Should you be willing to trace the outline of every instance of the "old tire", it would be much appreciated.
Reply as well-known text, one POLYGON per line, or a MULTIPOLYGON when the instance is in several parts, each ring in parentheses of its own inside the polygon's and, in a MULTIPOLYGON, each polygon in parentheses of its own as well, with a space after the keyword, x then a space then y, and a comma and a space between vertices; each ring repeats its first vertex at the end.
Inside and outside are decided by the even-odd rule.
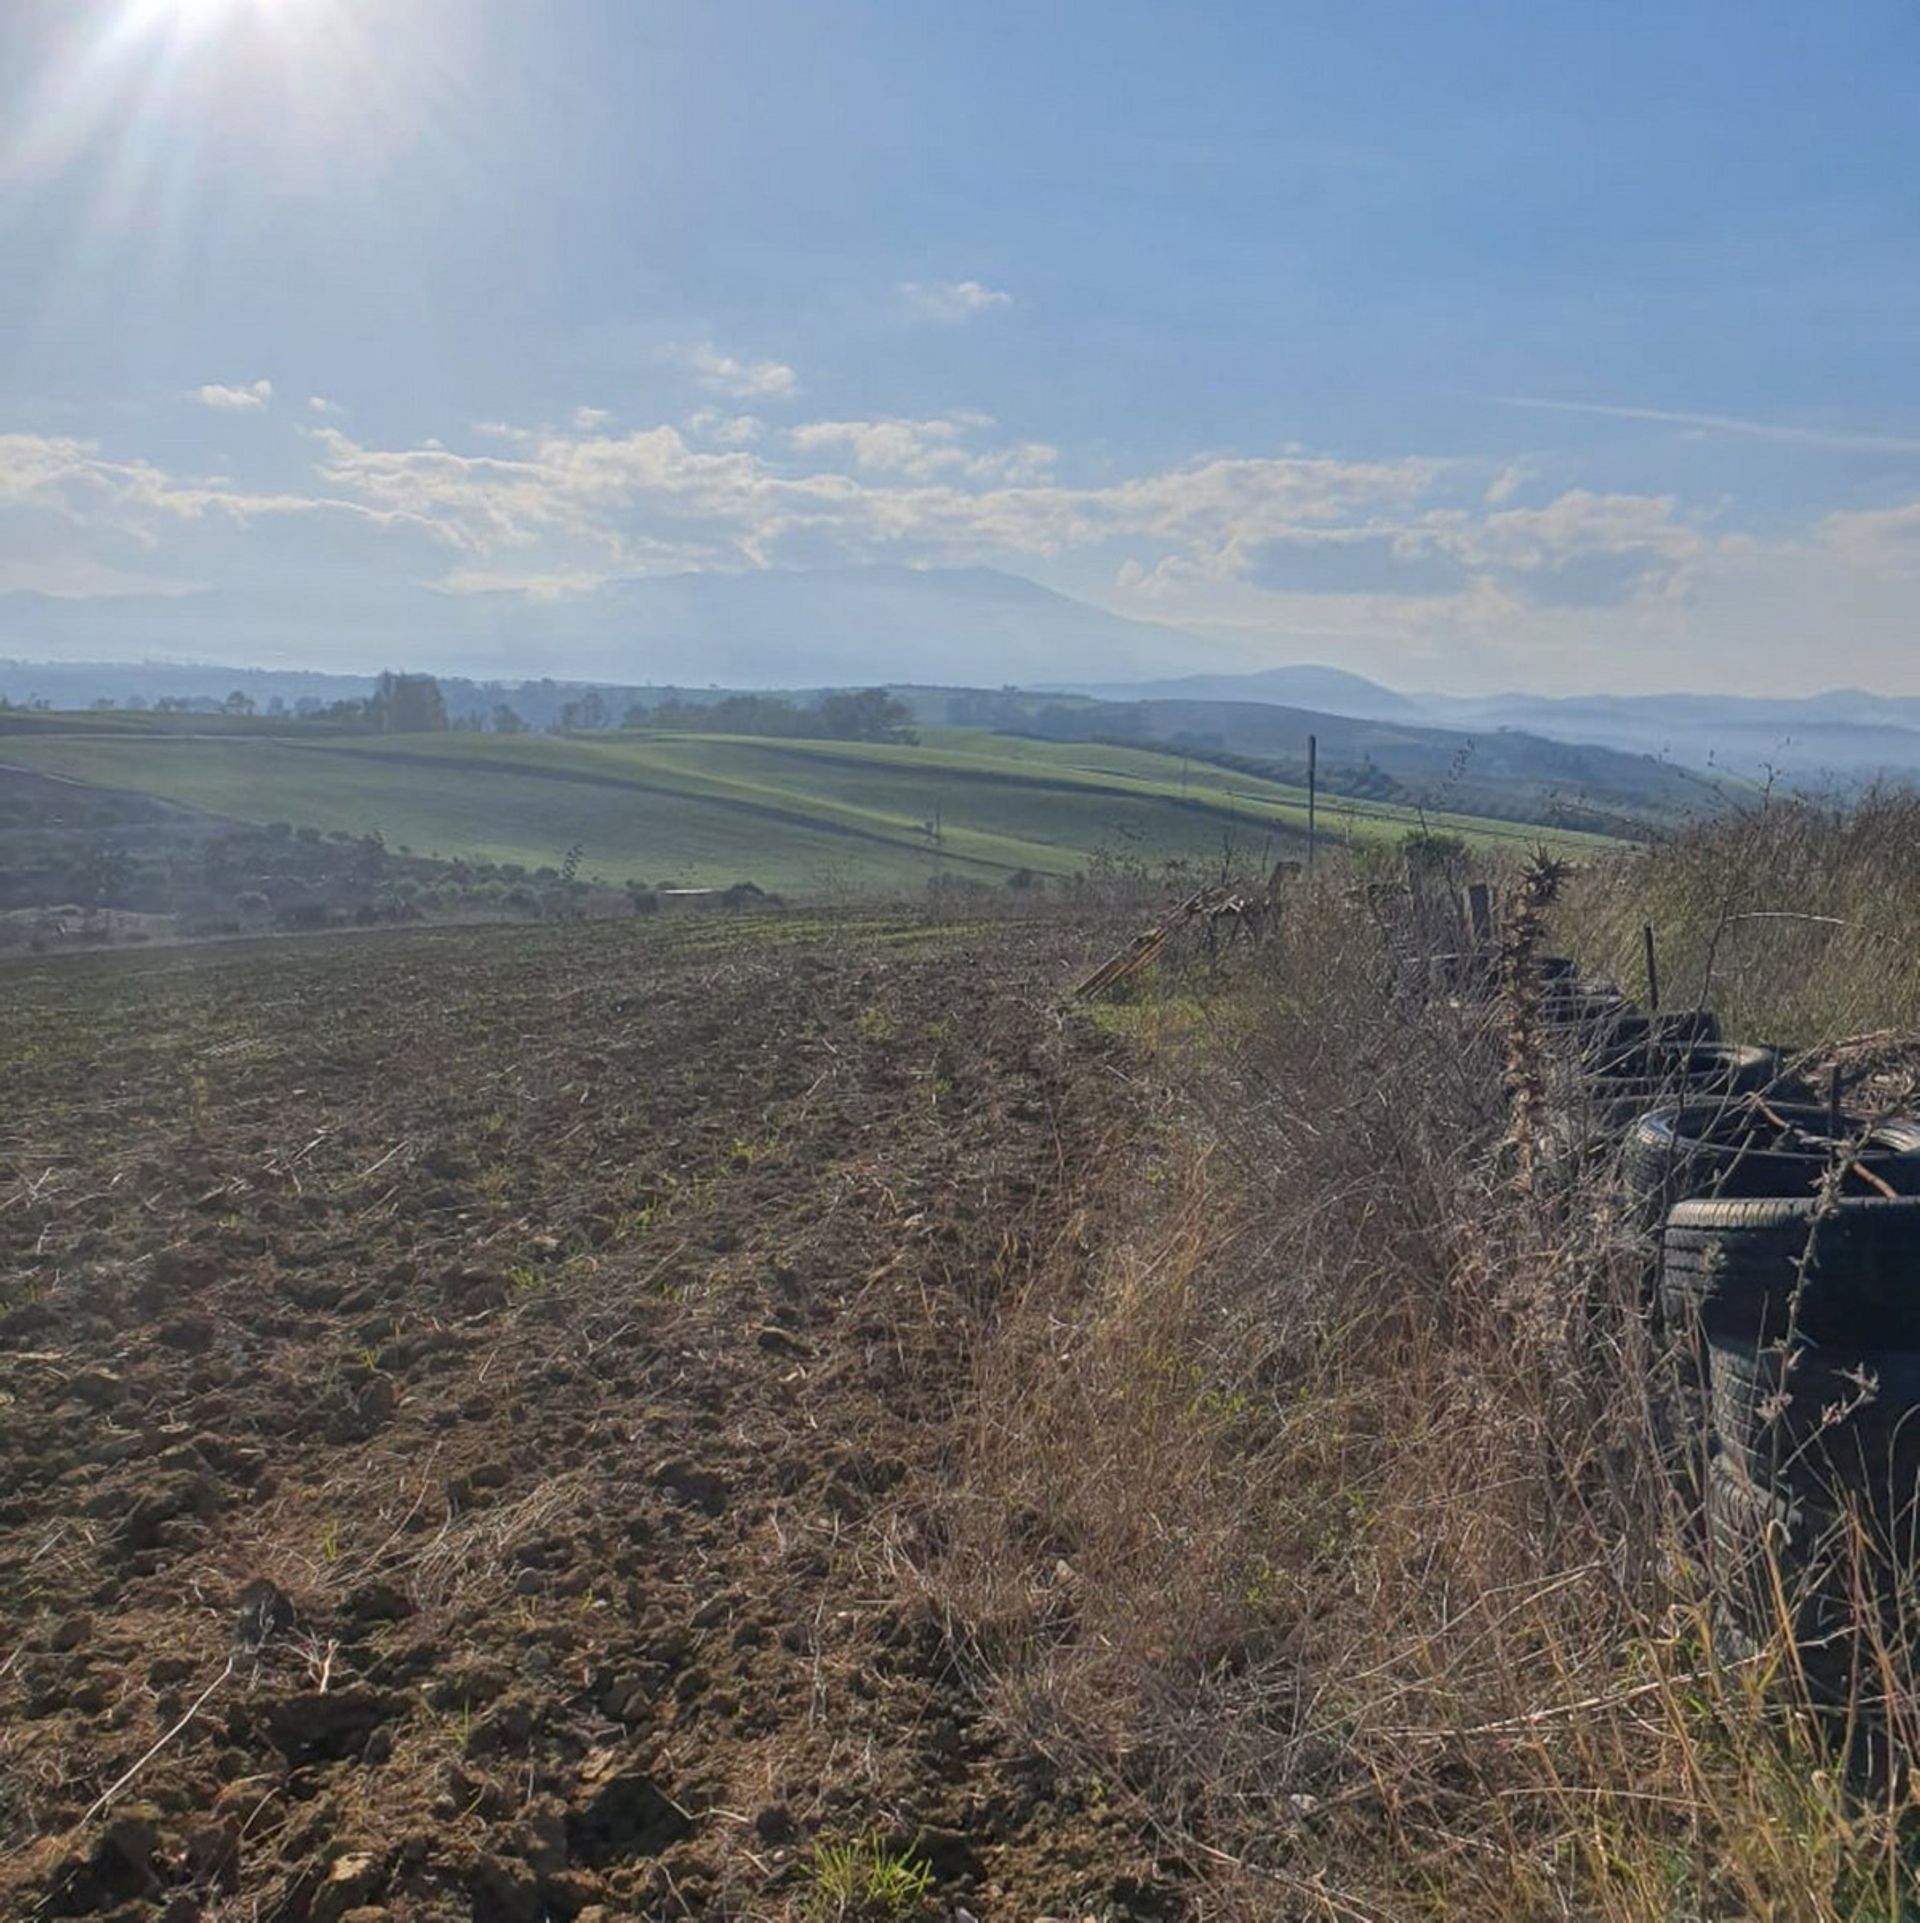
POLYGON ((1597 1083, 1617 1083, 1668 1090, 1670 1099, 1728 1093, 1763 1092, 1776 1086, 1783 1078, 1783 1060, 1779 1050, 1766 1046, 1715 1041, 1672 1044, 1647 1037, 1610 1047, 1596 1057, 1591 1070, 1597 1083))
POLYGON ((1875 1197, 1835 1199, 1768 1197, 1697 1199, 1681 1202, 1669 1213, 1662 1246, 1662 1299, 1672 1321, 1698 1320, 1708 1332, 1769 1344, 1793 1336, 1820 1347, 1867 1352, 1920 1350, 1920 1201, 1875 1197))
POLYGON ((1599 1067, 1586 1077, 1584 1091, 1590 1121, 1605 1130, 1628 1132, 1641 1115, 1666 1105, 1768 1091, 1778 1084, 1783 1069, 1778 1051, 1762 1047, 1722 1043, 1700 1043, 1672 1051, 1643 1044, 1607 1050, 1599 1067))
POLYGON ((1810 1104, 1759 1104, 1751 1098, 1738 1096, 1665 1105, 1638 1118, 1623 1149, 1622 1178, 1631 1206, 1650 1227, 1660 1225, 1677 1203, 1697 1198, 1813 1198, 1843 1153, 1850 1159, 1846 1193, 1866 1194, 1876 1179, 1899 1196, 1920 1196, 1920 1123, 1900 1119, 1872 1125, 1859 1116, 1841 1116, 1838 1137, 1830 1135, 1828 1111, 1810 1104))

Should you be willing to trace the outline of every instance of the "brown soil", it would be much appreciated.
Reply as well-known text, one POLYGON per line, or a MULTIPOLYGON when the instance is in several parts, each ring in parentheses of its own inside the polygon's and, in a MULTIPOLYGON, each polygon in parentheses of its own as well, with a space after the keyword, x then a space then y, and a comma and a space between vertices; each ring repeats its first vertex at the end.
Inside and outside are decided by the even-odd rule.
POLYGON ((932 1867, 931 1917, 1171 1917, 1179 1899, 1097 1784, 1065 1781, 983 1717, 910 1575, 965 1383, 968 1337, 1035 1265, 1090 1255, 1089 1212, 1132 1118, 1109 1040, 1056 1012, 1085 943, 1060 930, 504 929, 76 960, 6 970, 0 1080, 0 1908, 10 1915, 292 1920, 825 1915, 809 1866, 817 1845, 876 1835, 932 1867))

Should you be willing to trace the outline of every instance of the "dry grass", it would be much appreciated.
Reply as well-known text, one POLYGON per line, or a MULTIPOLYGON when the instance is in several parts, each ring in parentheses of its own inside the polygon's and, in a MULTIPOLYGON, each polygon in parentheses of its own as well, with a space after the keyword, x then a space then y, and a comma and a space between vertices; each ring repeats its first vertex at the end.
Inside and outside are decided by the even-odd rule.
POLYGON ((1663 998, 1671 1006, 1710 1004, 1741 1037, 1807 1045, 1879 1031, 1920 1029, 1920 794, 1889 790, 1849 808, 1778 799, 1658 843, 1634 859, 1592 867, 1575 883, 1560 923, 1567 939, 1593 967, 1644 993, 1641 928, 1650 922, 1658 936, 1663 998))
MULTIPOLYGON (((1503 1034, 1456 1008, 1396 1000, 1370 914, 1331 889, 1299 898, 1256 969, 1213 991, 1182 982, 1183 1021, 1151 1032, 1187 1105, 1131 1188, 1145 1199, 1095 1288, 1077 1270, 1038 1284, 983 1337, 967 1451, 944 1507, 943 1556, 924 1570, 1000 1714, 1065 1767, 1146 1818, 1198 1880, 1199 1913, 1235 1917, 1894 1917, 1911 1897, 1896 1794, 1851 1792, 1793 1685, 1790 1638, 1744 1661, 1717 1645, 1695 1513, 1659 1435, 1673 1380, 1639 1313, 1648 1260, 1614 1207, 1606 1168, 1558 1169, 1529 1193, 1504 1153, 1503 1034)), ((1689 901, 1723 900, 1700 878, 1753 843, 1731 828, 1651 855, 1576 906, 1591 930, 1610 912, 1637 935, 1641 903, 1685 882, 1689 901)), ((1812 816, 1775 816, 1797 848, 1868 836, 1812 816)), ((1831 949, 1805 979, 1851 1011, 1831 949)), ((1915 1700, 1898 1667, 1886 1680, 1899 1717, 1915 1700)))

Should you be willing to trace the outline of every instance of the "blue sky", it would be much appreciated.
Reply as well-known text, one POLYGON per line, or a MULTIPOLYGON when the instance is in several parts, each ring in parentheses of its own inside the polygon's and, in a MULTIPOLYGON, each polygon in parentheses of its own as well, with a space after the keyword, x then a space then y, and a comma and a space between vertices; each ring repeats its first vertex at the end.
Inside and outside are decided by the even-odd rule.
POLYGON ((1410 687, 1807 690, 1844 681, 1920 693, 1920 194, 1920 19, 1908 5, 1130 4, 781 0, 7 0, 0 51, 0 589, 92 598, 233 588, 342 607, 341 663, 354 663, 351 609, 382 584, 561 601, 633 574, 872 563, 997 566, 1196 637, 1169 667, 1327 660, 1410 687))

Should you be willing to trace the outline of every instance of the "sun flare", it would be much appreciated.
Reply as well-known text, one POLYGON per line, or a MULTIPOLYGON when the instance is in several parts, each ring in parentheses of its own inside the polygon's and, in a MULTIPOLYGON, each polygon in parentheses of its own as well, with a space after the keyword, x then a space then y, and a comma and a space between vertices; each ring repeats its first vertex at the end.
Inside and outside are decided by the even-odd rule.
POLYGON ((195 33, 213 30, 244 16, 260 17, 281 15, 300 7, 304 0, 134 0, 128 11, 127 23, 133 30, 172 27, 195 33))
POLYGON ((390 7, 373 0, 61 0, 71 8, 44 37, 35 111, 0 129, 0 187, 45 180, 90 157, 97 163, 91 226, 166 234, 193 195, 216 189, 222 176, 241 166, 297 191, 319 191, 377 172, 439 133, 455 70, 449 57, 451 0, 408 0, 390 7))

